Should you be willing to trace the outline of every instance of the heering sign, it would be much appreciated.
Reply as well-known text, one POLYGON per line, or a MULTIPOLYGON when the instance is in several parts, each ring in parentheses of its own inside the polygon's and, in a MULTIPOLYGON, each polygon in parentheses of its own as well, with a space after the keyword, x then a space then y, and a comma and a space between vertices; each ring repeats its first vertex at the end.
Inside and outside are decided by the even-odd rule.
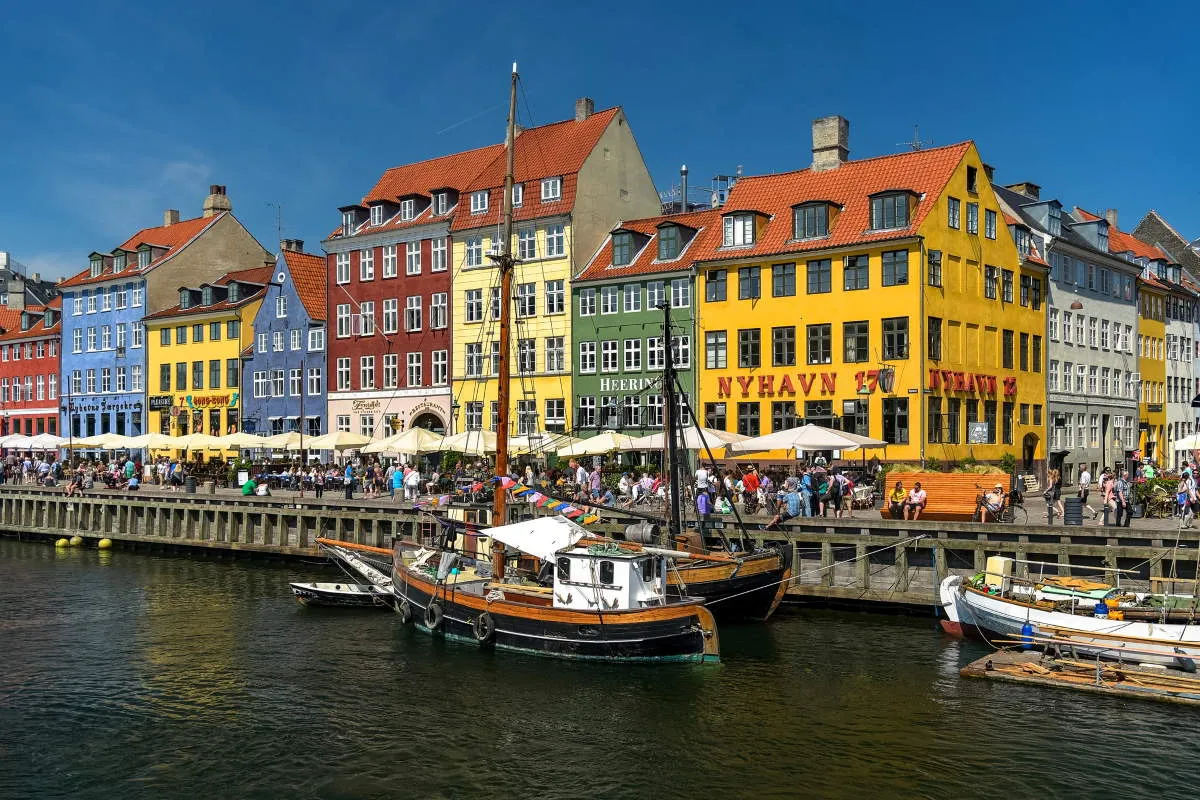
POLYGON ((622 391, 640 391, 650 386, 655 380, 648 378, 601 378, 599 384, 599 390, 601 393, 622 391))

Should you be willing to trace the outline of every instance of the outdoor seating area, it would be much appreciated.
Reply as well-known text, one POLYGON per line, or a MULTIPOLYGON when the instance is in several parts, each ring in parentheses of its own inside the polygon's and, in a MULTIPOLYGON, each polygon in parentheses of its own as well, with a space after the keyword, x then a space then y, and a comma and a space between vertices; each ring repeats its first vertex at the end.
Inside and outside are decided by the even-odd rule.
MULTIPOLYGON (((975 513, 978 497, 987 489, 981 488, 994 484, 997 476, 968 473, 913 472, 888 474, 885 489, 890 492, 896 481, 901 481, 906 492, 918 481, 927 495, 926 507, 921 511, 920 518, 933 521, 970 521, 975 513)), ((880 513, 885 518, 891 518, 892 514, 886 504, 880 513)))

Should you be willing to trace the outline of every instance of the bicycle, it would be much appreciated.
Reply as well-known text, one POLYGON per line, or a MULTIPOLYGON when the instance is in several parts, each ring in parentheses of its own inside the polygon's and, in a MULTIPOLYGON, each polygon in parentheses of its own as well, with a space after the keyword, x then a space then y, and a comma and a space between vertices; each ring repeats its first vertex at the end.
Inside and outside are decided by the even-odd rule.
MULTIPOLYGON (((1023 496, 1018 490, 1003 493, 1001 508, 997 511, 993 510, 987 502, 986 494, 982 493, 977 496, 976 507, 971 519, 974 522, 992 522, 1023 525, 1028 522, 1028 513, 1023 504, 1023 496)), ((983 487, 977 484, 976 488, 982 491, 983 487)))

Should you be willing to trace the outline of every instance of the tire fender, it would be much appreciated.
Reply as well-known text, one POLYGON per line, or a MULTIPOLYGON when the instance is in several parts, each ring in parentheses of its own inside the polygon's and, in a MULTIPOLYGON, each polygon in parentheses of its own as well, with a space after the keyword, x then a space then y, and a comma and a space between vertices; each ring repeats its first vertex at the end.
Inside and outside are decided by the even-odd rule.
POLYGON ((472 632, 476 641, 482 644, 490 643, 494 639, 495 633, 495 624, 492 616, 489 612, 485 611, 479 614, 472 622, 472 632))
POLYGON ((440 630, 444 619, 444 612, 441 603, 435 600, 431 600, 424 612, 424 625, 431 631, 435 631, 440 630))
POLYGON ((412 608, 407 599, 403 599, 396 605, 395 610, 399 616, 402 624, 407 624, 412 621, 412 608))

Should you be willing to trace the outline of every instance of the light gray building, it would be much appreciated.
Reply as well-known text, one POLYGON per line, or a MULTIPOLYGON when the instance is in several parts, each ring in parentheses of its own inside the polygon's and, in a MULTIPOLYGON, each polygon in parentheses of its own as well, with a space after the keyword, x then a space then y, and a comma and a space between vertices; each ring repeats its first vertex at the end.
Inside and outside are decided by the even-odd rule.
POLYGON ((38 272, 31 273, 7 252, 0 250, 0 306, 20 310, 47 305, 58 294, 53 281, 43 280, 38 272))
POLYGON ((1018 243, 1025 235, 1049 265, 1047 337, 1048 466, 1062 470, 1064 483, 1074 483, 1085 465, 1094 477, 1104 465, 1120 462, 1138 445, 1138 357, 1135 347, 1138 324, 1136 281, 1140 268, 1108 250, 1108 219, 1080 219, 1067 214, 1058 200, 1041 198, 1037 184, 1023 183, 994 189, 1010 217, 1018 243))

